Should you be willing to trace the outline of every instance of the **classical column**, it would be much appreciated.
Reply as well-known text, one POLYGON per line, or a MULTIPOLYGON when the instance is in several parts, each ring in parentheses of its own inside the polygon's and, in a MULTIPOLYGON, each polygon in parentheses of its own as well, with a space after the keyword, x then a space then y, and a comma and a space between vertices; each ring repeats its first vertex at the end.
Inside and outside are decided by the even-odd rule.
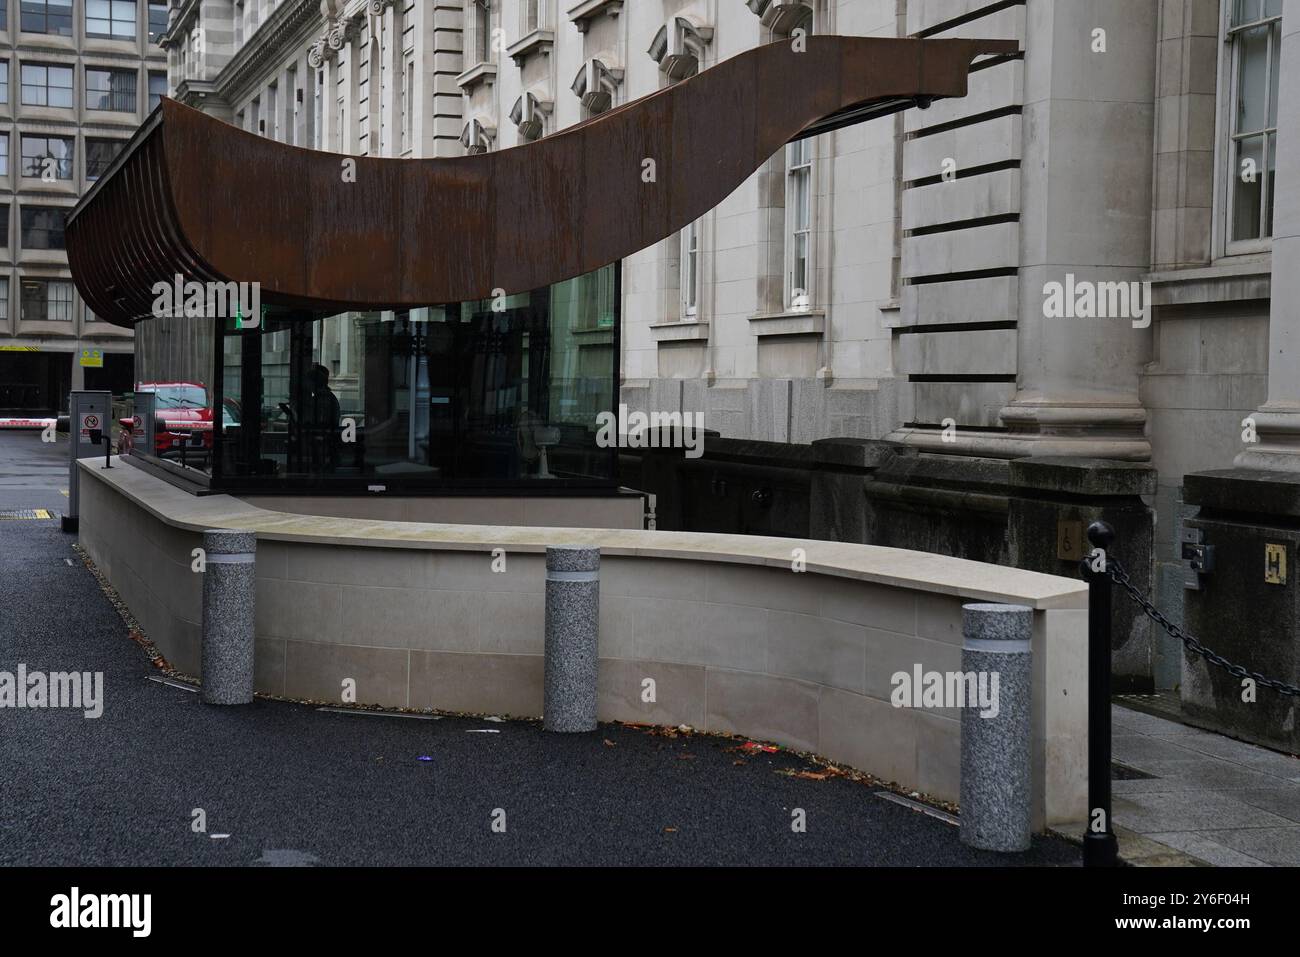
POLYGON ((1258 441, 1248 446, 1236 459, 1237 467, 1300 473, 1300 181, 1300 78, 1300 0, 1284 0, 1279 84, 1277 162, 1271 268, 1271 303, 1269 331, 1268 401, 1252 416, 1258 441))
POLYGON ((1158 5, 1110 0, 1029 0, 1027 10, 1022 173, 1021 251, 1017 394, 999 416, 1028 454, 1073 455, 1143 461, 1150 459, 1150 445, 1144 436, 1145 414, 1138 396, 1138 377, 1150 354, 1150 305, 1144 293, 1145 318, 1130 315, 1150 261, 1151 185, 1158 5), (1085 306, 1086 288, 1113 306, 1120 283, 1129 299, 1129 310, 1085 306), (1062 301, 1049 300, 1058 283, 1062 301))

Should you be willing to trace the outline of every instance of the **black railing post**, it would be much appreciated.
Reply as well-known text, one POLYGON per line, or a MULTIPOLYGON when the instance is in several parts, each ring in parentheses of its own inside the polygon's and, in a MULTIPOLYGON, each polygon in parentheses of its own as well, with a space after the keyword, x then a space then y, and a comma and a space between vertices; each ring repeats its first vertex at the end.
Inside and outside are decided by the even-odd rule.
POLYGON ((1117 865, 1117 843, 1112 824, 1111 791, 1111 692, 1112 581, 1109 575, 1110 550, 1115 538, 1115 530, 1105 522, 1097 521, 1088 526, 1087 536, 1094 550, 1082 563, 1084 577, 1089 582, 1088 661, 1088 816, 1084 838, 1084 867, 1110 867, 1117 865))

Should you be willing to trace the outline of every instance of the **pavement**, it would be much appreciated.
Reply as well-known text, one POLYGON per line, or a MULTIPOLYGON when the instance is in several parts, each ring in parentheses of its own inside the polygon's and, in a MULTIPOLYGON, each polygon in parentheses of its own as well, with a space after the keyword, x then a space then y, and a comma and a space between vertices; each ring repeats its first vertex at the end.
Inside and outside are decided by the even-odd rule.
POLYGON ((103 716, 87 719, 78 709, 0 709, 0 865, 707 865, 1078 866, 1079 847, 1058 837, 1039 837, 1026 855, 1000 855, 967 849, 949 822, 881 798, 882 787, 838 776, 819 780, 792 775, 821 768, 790 751, 756 755, 737 750, 739 740, 697 734, 673 736, 607 723, 591 734, 551 735, 538 722, 329 713, 304 705, 265 700, 241 707, 204 706, 194 692, 163 683, 76 552, 56 520, 65 503, 67 444, 42 445, 37 432, 0 432, 0 509, 56 509, 54 518, 0 521, 0 670, 103 672, 103 716))
POLYGON ((1112 784, 1112 809, 1117 826, 1216 866, 1300 866, 1300 759, 1162 718, 1117 706, 1113 708, 1113 761, 1146 776, 1126 775, 1112 784))

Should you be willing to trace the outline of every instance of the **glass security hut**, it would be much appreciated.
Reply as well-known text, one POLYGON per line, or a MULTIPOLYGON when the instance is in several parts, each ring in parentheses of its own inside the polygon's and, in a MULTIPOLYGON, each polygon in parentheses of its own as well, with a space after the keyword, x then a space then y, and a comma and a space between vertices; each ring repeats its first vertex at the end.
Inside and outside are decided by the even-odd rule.
POLYGON ((597 413, 615 406, 618 369, 618 264, 529 293, 435 306, 331 313, 261 304, 259 319, 161 316, 136 323, 138 424, 130 437, 131 452, 194 483, 234 491, 406 492, 521 488, 614 488, 617 449, 596 446, 597 413))
POLYGON ((942 98, 964 96, 973 58, 1017 56, 1015 41, 824 36, 753 48, 679 83, 522 147, 456 158, 410 159, 346 156, 287 146, 244 131, 166 98, 68 217, 65 237, 74 281, 98 317, 136 330, 137 424, 128 434, 132 457, 190 485, 234 491, 408 492, 616 490, 617 448, 599 448, 597 415, 618 409, 620 261, 674 234, 722 201, 786 143, 942 98))

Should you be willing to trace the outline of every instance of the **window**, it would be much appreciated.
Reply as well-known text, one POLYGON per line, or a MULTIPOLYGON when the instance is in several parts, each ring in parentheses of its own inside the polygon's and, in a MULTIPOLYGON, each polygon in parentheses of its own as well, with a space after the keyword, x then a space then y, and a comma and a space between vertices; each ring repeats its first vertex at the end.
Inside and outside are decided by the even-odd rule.
POLYGON ((61 250, 65 248, 64 237, 64 217, 65 211, 62 207, 23 206, 21 210, 21 240, 22 248, 28 250, 61 250))
MULTIPOLYGON (((7 17, 7 10, 8 4, 4 3, 0 5, 0 30, 8 30, 7 17)), ((7 318, 7 312, 6 310, 5 318, 7 318)))
POLYGON ((787 146, 786 223, 786 305, 793 310, 807 310, 810 306, 810 267, 812 203, 812 139, 802 139, 787 146))
POLYGON ((1233 0, 1227 30, 1230 94, 1227 98, 1231 136, 1227 145, 1227 240, 1229 245, 1266 239, 1272 236, 1276 165, 1279 76, 1280 72, 1282 0, 1233 0))
POLYGON ((324 148, 323 120, 324 106, 324 70, 314 71, 314 103, 312 145, 314 149, 319 150, 324 148))
POLYGON ((6 323, 9 317, 9 281, 7 277, 5 278, 0 278, 0 324, 6 323))
POLYGON ((23 279, 21 283, 21 320, 26 321, 72 321, 73 286, 72 282, 61 280, 39 280, 23 279))
POLYGON ((167 92, 167 77, 165 72, 149 72, 148 77, 148 111, 152 112, 159 104, 161 99, 167 92))
POLYGON ((72 0, 20 0, 20 30, 27 32, 68 36, 72 36, 72 0))
POLYGON ((21 101, 23 105, 59 107, 71 108, 73 104, 73 67, 41 64, 22 64, 20 69, 21 77, 21 101))
POLYGON ((525 35, 541 28, 545 23, 545 6, 546 0, 523 0, 523 31, 525 35))
POLYGON ((136 38, 136 0, 86 0, 86 36, 93 37, 132 40, 136 38))
POLYGON ((8 204, 0 205, 0 246, 9 247, 9 228, 10 218, 9 216, 10 208, 8 204))
POLYGON ((234 48, 236 52, 242 45, 244 40, 245 24, 245 5, 243 0, 239 0, 235 3, 234 10, 234 48))
POLYGON ((413 144, 413 112, 411 108, 414 94, 415 69, 413 56, 408 54, 403 63, 402 81, 400 101, 401 118, 400 122, 401 138, 401 150, 404 152, 411 149, 413 144))
POLYGON ((698 312, 699 272, 699 221, 695 221, 683 229, 681 235, 681 258, 680 277, 682 297, 682 319, 696 319, 698 312))
POLYGON ((369 155, 370 110, 370 32, 367 26, 363 24, 359 41, 357 101, 358 152, 363 155, 369 155))
POLYGON ((8 104, 9 100, 9 64, 7 60, 0 60, 0 103, 8 104))
POLYGON ((112 70, 87 68, 85 72, 86 80, 86 110, 135 113, 137 109, 137 73, 131 70, 112 70))
POLYGON ((103 175, 121 150, 126 141, 117 139, 86 138, 86 177, 88 181, 94 181, 103 175))
POLYGON ((275 140, 280 140, 280 119, 278 99, 278 84, 272 83, 267 90, 267 110, 270 123, 270 137, 275 140))
POLYGON ((7 133, 0 133, 0 176, 9 176, 8 166, 9 152, 9 134, 7 133))
MULTIPOLYGON (((149 43, 160 44, 162 36, 166 32, 168 24, 168 6, 166 2, 160 3, 148 2, 148 19, 149 43)), ((242 3, 237 6, 236 25, 237 31, 239 27, 239 18, 242 14, 242 3)))
MULTIPOLYGON (((298 145, 297 136, 299 108, 301 97, 301 92, 298 87, 296 66, 291 66, 286 73, 286 95, 289 99, 287 113, 288 126, 286 142, 292 145, 298 145)), ((277 118, 277 127, 279 122, 277 118)))
POLYGON ((480 63, 490 62, 492 58, 491 39, 491 0, 472 0, 474 20, 473 33, 474 40, 475 64, 480 63))
POLYGON ((21 138, 21 151, 22 155, 21 176, 49 181, 56 180, 72 180, 73 172, 74 139, 70 138, 44 135, 32 135, 24 134, 21 138))

